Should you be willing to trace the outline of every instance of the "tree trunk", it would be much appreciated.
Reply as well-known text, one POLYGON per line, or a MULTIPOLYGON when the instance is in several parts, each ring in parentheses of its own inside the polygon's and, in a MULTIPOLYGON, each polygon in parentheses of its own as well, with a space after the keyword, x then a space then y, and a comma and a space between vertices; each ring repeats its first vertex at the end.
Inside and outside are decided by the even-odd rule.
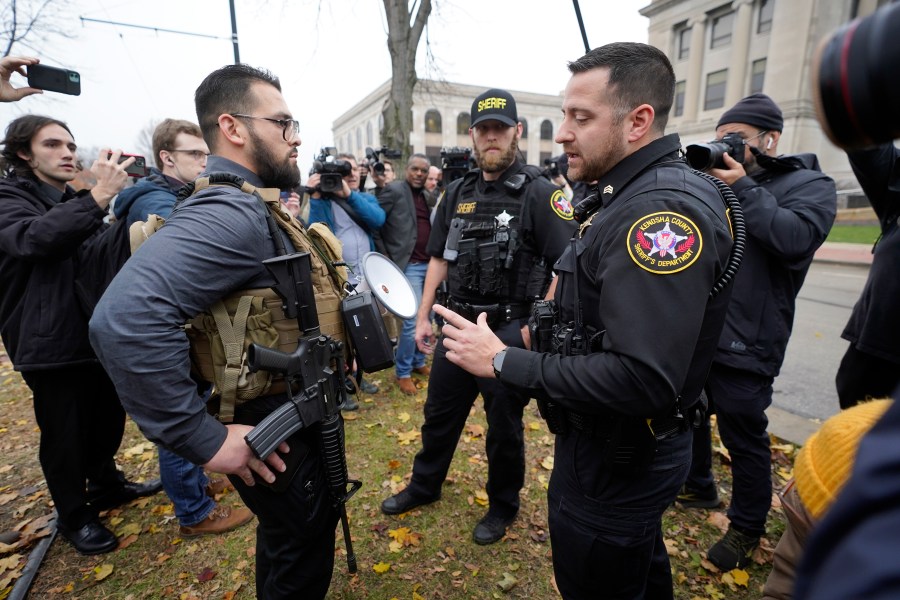
POLYGON ((380 133, 382 144, 402 153, 402 163, 405 164, 411 152, 409 139, 413 124, 412 117, 413 92, 417 82, 416 63, 417 48, 432 8, 431 0, 414 0, 411 5, 405 0, 383 0, 388 24, 388 45, 392 66, 392 76, 389 96, 383 109, 384 128, 380 133))

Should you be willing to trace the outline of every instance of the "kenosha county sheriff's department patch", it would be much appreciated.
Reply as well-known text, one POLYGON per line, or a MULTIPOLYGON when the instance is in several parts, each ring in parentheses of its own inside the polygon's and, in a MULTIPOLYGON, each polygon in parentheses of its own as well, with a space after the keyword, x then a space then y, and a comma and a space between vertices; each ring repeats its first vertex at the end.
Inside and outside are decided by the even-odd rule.
POLYGON ((702 248, 702 237, 696 225, 688 218, 680 214, 672 212, 657 212, 645 216, 635 222, 629 230, 627 242, 629 255, 636 264, 647 271, 658 274, 669 274, 681 271, 692 265, 700 255, 702 248))

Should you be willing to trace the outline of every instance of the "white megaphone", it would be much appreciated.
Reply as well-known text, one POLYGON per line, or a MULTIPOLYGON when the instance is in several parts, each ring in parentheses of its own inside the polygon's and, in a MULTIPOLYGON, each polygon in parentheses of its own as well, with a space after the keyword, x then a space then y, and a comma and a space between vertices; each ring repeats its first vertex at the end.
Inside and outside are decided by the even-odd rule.
POLYGON ((393 365, 393 348, 384 323, 382 307, 403 320, 415 317, 418 310, 418 297, 403 272, 388 258, 378 252, 368 252, 362 258, 359 264, 362 276, 353 293, 342 301, 341 309, 347 335, 362 370, 369 373, 385 369, 393 365))
POLYGON ((359 264, 362 274, 361 281, 356 288, 357 292, 371 291, 374 296, 383 307, 399 318, 408 319, 415 317, 418 310, 418 300, 414 290, 405 275, 394 262, 378 252, 368 252, 362 258, 359 264))

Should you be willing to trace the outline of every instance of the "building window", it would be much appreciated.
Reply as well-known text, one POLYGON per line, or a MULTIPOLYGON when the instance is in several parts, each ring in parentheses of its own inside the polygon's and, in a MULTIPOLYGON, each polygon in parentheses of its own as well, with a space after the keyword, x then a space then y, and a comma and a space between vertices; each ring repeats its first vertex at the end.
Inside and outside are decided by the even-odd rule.
POLYGON ((356 133, 356 146, 353 150, 357 150, 362 148, 362 130, 361 128, 357 128, 356 133))
POLYGON ((463 112, 458 115, 457 120, 457 135, 468 135, 469 130, 470 126, 471 118, 468 112, 463 112))
POLYGON ((707 74, 707 82, 704 106, 704 110, 708 110, 720 108, 724 105, 726 83, 727 77, 727 69, 707 74))
POLYGON ((434 109, 429 109, 425 115, 425 133, 442 133, 442 122, 440 112, 434 109))
POLYGON ((526 119, 520 117, 519 121, 522 125, 523 128, 522 139, 527 139, 528 135, 528 124, 526 119))
POLYGON ((761 0, 760 3, 758 27, 757 28, 757 33, 762 34, 770 32, 772 26, 774 6, 774 0, 761 0))
POLYGON ((367 146, 374 146, 373 135, 373 127, 371 122, 368 122, 366 126, 366 132, 367 146))
POLYGON ((676 28, 677 50, 677 60, 683 60, 689 57, 692 28, 683 25, 679 28, 676 28))
POLYGON ((761 59, 759 60, 753 61, 751 70, 750 93, 761 93, 763 89, 767 59, 761 59))
POLYGON ((677 117, 683 115, 684 111, 684 107, 686 83, 685 81, 680 81, 675 84, 674 107, 674 111, 673 116, 677 117))
POLYGON ((732 11, 712 18, 712 32, 710 48, 716 48, 729 45, 731 41, 734 21, 734 12, 732 11))
POLYGON ((540 134, 540 140, 553 140, 553 126, 550 120, 545 120, 541 123, 540 134))

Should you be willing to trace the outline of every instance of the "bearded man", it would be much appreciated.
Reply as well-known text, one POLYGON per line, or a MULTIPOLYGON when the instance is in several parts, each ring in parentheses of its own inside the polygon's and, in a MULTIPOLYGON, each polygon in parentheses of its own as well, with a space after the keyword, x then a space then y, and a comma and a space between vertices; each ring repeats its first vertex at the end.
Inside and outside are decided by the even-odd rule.
POLYGON ((399 514, 438 499, 457 444, 474 401, 482 394, 489 427, 486 437, 489 509, 473 530, 473 540, 480 545, 500 541, 517 515, 525 471, 522 415, 529 398, 501 384, 495 379, 474 376, 449 362, 442 343, 435 343, 430 317, 438 286, 446 279, 450 295, 442 302, 473 320, 484 312, 492 330, 507 344, 521 349, 528 346, 527 320, 534 301, 545 298, 552 287, 552 267, 574 233, 572 210, 562 191, 540 175, 540 168, 525 165, 516 157, 523 126, 518 122, 515 99, 505 90, 491 89, 478 96, 472 104, 470 134, 478 167, 448 186, 445 199, 440 200, 426 249, 429 259, 414 336, 420 352, 434 354, 422 429, 422 448, 415 458, 410 486, 381 503, 384 514, 399 514))

